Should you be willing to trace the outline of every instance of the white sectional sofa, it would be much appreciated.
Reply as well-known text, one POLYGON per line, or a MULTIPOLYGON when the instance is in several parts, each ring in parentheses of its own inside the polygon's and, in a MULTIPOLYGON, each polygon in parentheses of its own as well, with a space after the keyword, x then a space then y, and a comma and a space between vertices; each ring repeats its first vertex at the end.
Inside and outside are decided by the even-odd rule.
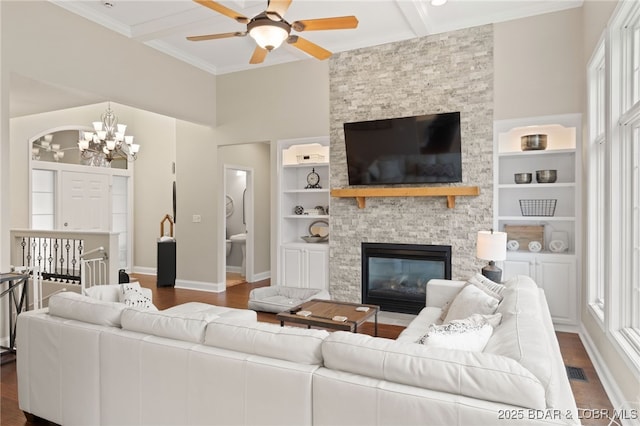
POLYGON ((257 322, 255 312, 190 303, 162 311, 144 311, 77 295, 54 295, 48 309, 23 313, 18 318, 18 374, 19 404, 23 411, 63 425, 206 425, 476 425, 517 424, 578 424, 577 413, 543 294, 529 278, 519 276, 509 283, 498 308, 503 318, 482 352, 435 348, 415 343, 430 323, 439 323, 443 305, 455 297, 464 282, 434 280, 427 285, 427 306, 397 341, 365 335, 290 327, 257 322), (91 305, 92 318, 86 318, 86 305, 91 305))

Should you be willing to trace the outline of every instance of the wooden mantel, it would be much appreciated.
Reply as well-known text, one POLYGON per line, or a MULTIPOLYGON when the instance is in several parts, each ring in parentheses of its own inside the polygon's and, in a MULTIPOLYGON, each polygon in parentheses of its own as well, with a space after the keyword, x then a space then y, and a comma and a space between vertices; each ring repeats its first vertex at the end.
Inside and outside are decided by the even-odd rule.
POLYGON ((403 187, 393 188, 389 187, 373 188, 355 188, 331 189, 331 196, 341 198, 352 197, 356 199, 359 208, 365 208, 365 200, 369 197, 407 197, 430 196, 442 196, 447 198, 447 208, 455 208, 455 196, 477 196, 480 192, 479 187, 475 186, 470 187, 454 186, 449 186, 445 187, 403 187))

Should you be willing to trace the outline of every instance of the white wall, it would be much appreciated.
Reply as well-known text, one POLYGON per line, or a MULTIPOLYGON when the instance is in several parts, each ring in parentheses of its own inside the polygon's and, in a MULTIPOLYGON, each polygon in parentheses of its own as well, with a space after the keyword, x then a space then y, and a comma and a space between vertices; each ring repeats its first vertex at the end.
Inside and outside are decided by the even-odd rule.
MULTIPOLYGON (((221 145, 268 141, 271 142, 271 157, 270 198, 275 201, 277 184, 275 165, 277 140, 284 139, 329 135, 329 81, 328 62, 313 60, 303 61, 218 76, 217 108, 218 114, 215 141, 221 145)), ((270 254, 276 253, 276 224, 275 203, 271 203, 271 221, 270 254)), ((277 258, 274 254, 270 260, 270 270, 275 272, 277 258)), ((256 263, 256 273, 261 271, 258 257, 256 263)))
POLYGON ((494 24, 494 94, 494 116, 495 120, 581 112, 583 108, 585 88, 585 74, 582 51, 582 11, 579 7, 564 11, 494 24))
POLYGON ((1 30, 6 40, 2 47, 3 66, 10 72, 19 74, 60 88, 98 95, 104 99, 173 117, 215 126, 216 104, 216 78, 210 74, 69 12, 46 1, 1 1, 2 15, 1 30))

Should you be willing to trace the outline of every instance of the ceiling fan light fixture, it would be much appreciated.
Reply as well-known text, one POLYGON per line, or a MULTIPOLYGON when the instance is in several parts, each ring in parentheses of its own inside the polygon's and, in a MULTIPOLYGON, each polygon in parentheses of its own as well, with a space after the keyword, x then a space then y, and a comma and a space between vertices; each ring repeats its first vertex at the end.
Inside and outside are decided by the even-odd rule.
POLYGON ((249 23, 247 28, 250 36, 254 39, 259 46, 269 51, 278 48, 289 36, 290 30, 290 26, 283 22, 273 21, 267 18, 266 20, 264 19, 255 20, 249 23))

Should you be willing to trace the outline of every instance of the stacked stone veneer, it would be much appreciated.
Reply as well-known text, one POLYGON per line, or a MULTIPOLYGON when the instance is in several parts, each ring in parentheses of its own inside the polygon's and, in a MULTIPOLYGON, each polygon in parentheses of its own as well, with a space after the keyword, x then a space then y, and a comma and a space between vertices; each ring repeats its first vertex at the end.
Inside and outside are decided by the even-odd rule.
POLYGON ((465 278, 479 271, 483 263, 475 257, 477 231, 489 229, 492 225, 493 197, 493 28, 489 25, 337 54, 330 61, 330 140, 331 188, 346 188, 348 184, 343 123, 348 122, 457 111, 461 111, 462 157, 463 182, 458 184, 428 184, 438 185, 480 186, 480 197, 457 197, 455 209, 448 209, 444 197, 407 197, 367 198, 365 209, 359 209, 353 198, 331 198, 330 291, 336 300, 361 302, 361 242, 382 242, 424 244, 444 244, 452 246, 452 278, 465 278))

